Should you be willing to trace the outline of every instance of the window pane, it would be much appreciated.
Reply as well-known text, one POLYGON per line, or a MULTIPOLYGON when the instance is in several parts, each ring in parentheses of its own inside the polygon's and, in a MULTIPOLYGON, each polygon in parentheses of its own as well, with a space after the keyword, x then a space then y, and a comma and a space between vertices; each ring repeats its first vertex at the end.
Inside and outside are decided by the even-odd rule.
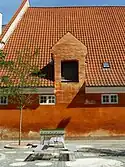
POLYGON ((4 104, 8 103, 7 102, 7 98, 5 96, 4 98, 4 104))
POLYGON ((103 102, 105 103, 109 103, 109 96, 107 95, 108 96, 103 96, 103 102))
POLYGON ((2 96, 1 98, 1 103, 2 105, 4 100, 2 96))
POLYGON ((49 99, 49 103, 55 103, 55 99, 51 99, 50 101, 49 99))
POLYGON ((47 103, 47 99, 44 99, 43 102, 46 103, 47 103))
POLYGON ((55 103, 55 100, 52 100, 52 103, 55 103))
POLYGON ((51 96, 51 100, 50 98, 49 100, 50 105, 52 102, 52 104, 55 103, 55 96, 51 96))
POLYGON ((40 103, 47 103, 47 97, 45 96, 41 96, 40 103))
POLYGON ((52 99, 49 99, 49 103, 52 103, 51 100, 52 99))
POLYGON ((117 95, 112 95, 111 98, 111 102, 113 103, 117 103, 117 95))
POLYGON ((53 97, 52 95, 52 99, 55 99, 54 95, 53 97))
POLYGON ((7 104, 7 97, 3 96, 1 96, 0 99, 0 104, 7 104))

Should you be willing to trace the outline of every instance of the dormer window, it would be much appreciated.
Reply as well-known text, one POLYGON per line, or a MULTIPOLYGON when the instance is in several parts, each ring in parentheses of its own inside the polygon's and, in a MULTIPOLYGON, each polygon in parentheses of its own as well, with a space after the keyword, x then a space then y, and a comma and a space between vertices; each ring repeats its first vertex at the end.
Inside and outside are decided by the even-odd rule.
POLYGON ((72 60, 68 60, 70 61, 62 61, 61 64, 61 82, 78 82, 79 78, 78 80, 78 61, 72 60))
POLYGON ((110 68, 110 66, 109 62, 104 62, 103 65, 104 70, 105 69, 110 68))

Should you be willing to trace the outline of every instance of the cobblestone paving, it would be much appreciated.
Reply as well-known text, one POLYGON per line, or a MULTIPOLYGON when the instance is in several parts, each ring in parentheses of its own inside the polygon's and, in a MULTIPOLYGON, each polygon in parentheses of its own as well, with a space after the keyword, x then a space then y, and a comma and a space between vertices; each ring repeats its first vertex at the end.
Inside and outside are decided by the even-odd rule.
MULTIPOLYGON (((27 167, 41 167, 39 166, 47 167, 45 166, 54 167, 66 167, 67 165, 68 164, 62 161, 41 161, 27 162, 23 162, 24 159, 31 153, 32 153, 32 149, 31 148, 29 149, 4 149, 4 146, 10 142, 12 141, 0 141, 0 167, 22 166, 27 167)), ((121 149, 125 148, 125 140, 94 140, 96 141, 88 140, 81 140, 79 141, 66 141, 66 145, 73 150, 74 150, 78 147, 82 147, 83 145, 87 147, 104 148, 119 148, 117 149, 123 148, 121 149)), ((99 156, 98 154, 89 152, 87 153, 80 152, 76 152, 75 155, 76 159, 95 158, 102 158, 114 160, 117 160, 123 163, 124 165, 121 166, 125 167, 125 156, 118 156, 120 157, 114 156, 99 156)), ((82 167, 88 167, 87 165, 83 165, 82 167)), ((111 165, 107 165, 106 167, 110 167, 112 166, 111 165)), ((99 166, 97 164, 97 167, 101 167, 99 166)), ((95 167, 96 167, 95 163, 94 166, 95 167)), ((113 166, 111 167, 115 167, 116 166, 113 166)), ((29 141, 26 142, 29 143, 29 141)), ((79 167, 81 167, 80 165, 79 167)), ((93 167, 92 165, 91 167, 93 167)), ((104 166, 100 166, 102 167, 104 166)))

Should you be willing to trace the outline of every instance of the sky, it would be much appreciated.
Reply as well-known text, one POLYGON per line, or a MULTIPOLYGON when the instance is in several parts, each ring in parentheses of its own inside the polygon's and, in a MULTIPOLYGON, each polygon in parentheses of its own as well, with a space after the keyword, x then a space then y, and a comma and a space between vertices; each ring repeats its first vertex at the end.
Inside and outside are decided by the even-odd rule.
MULTIPOLYGON (((32 6, 53 6, 51 7, 56 6, 125 6, 125 0, 30 0, 31 7, 32 6)), ((7 24, 19 6, 21 4, 22 0, 0 0, 0 11, 3 15, 3 24, 7 24)))

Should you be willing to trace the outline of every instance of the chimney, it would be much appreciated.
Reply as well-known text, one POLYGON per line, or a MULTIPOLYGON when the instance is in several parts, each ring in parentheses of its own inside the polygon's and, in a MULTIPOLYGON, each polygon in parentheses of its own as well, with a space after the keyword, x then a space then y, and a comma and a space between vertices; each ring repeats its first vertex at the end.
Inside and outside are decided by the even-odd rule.
POLYGON ((0 13, 0 36, 2 33, 2 13, 0 13))

